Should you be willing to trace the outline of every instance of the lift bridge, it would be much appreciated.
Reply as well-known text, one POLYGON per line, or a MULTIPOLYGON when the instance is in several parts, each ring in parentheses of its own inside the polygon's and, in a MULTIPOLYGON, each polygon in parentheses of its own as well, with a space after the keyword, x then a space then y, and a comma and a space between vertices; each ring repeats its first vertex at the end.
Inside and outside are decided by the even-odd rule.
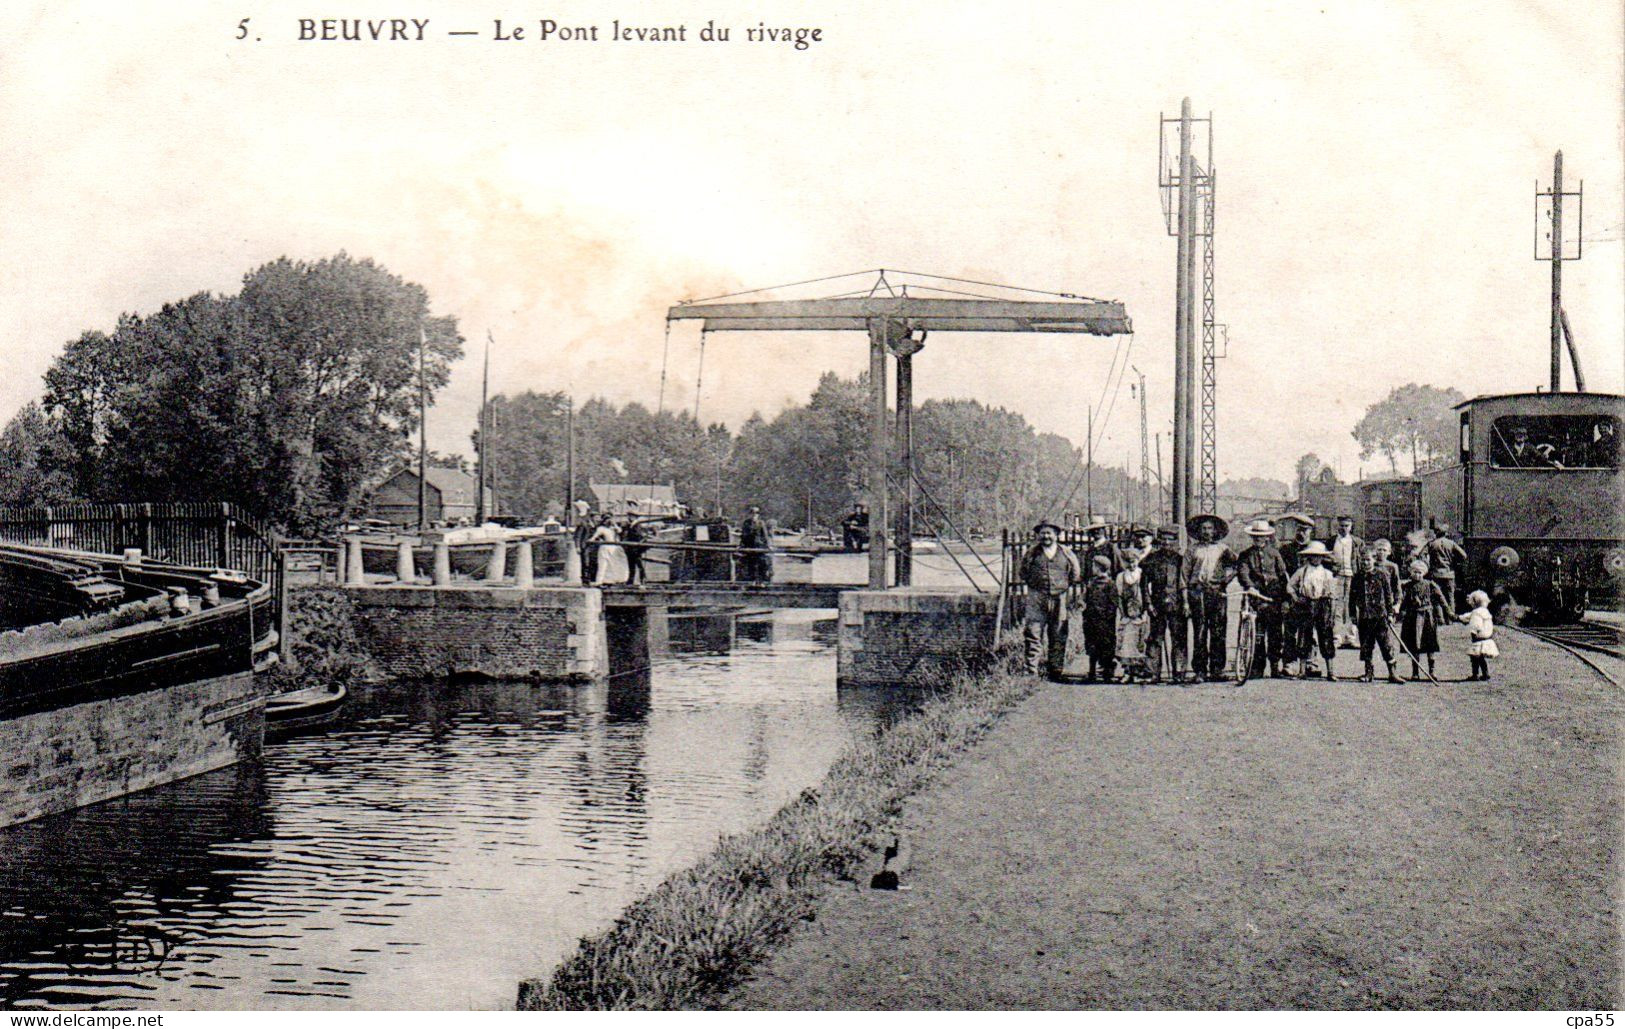
POLYGON ((858 331, 866 334, 869 350, 868 431, 864 499, 871 520, 867 589, 876 590, 912 585, 912 498, 917 479, 913 459, 913 362, 931 332, 1083 334, 1106 337, 1132 333, 1132 325, 1122 303, 1079 295, 1003 286, 956 278, 880 269, 794 285, 858 282, 858 288, 812 299, 744 299, 790 287, 773 287, 678 304, 667 310, 668 329, 676 321, 700 321, 702 363, 706 337, 715 332, 858 331), (895 427, 888 413, 888 356, 895 367, 895 427), (888 466, 895 455, 900 503, 894 506, 888 466), (895 557, 895 580, 888 581, 890 558, 895 557))

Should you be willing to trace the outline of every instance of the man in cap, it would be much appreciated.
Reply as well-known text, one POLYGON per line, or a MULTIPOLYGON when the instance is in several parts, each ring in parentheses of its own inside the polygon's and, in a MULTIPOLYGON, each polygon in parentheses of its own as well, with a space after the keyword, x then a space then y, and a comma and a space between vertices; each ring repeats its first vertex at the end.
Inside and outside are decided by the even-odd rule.
POLYGON ((1350 598, 1353 576, 1363 565, 1365 542, 1353 533, 1353 518, 1347 514, 1337 517, 1337 531, 1329 549, 1332 555, 1333 570, 1337 578, 1336 593, 1334 597, 1334 612, 1339 646, 1356 647, 1359 641, 1355 625, 1350 614, 1350 598))
POLYGON ((1188 560, 1178 546, 1178 530, 1176 525, 1163 525, 1156 531, 1156 544, 1141 565, 1149 607, 1148 658, 1153 681, 1161 681, 1165 658, 1171 682, 1184 682, 1188 644, 1187 618, 1189 610, 1185 589, 1188 560))
POLYGON ((1467 553, 1450 537, 1450 526, 1441 523, 1437 525, 1434 537, 1425 544, 1424 556, 1430 567, 1429 577, 1438 584, 1448 603, 1452 612, 1459 610, 1456 590, 1457 570, 1466 567, 1467 553))
POLYGON ((1289 574, 1281 554, 1274 544, 1275 530, 1266 519, 1256 519, 1246 530, 1252 544, 1238 559, 1237 577, 1243 591, 1261 602, 1257 606, 1258 643, 1249 675, 1262 677, 1267 656, 1270 677, 1280 677, 1282 664, 1282 612, 1287 600, 1287 585, 1289 574))
POLYGON ((758 505, 749 505, 747 516, 740 524, 739 537, 741 551, 740 562, 740 579, 750 582, 766 582, 772 579, 772 557, 770 551, 771 540, 769 530, 758 505))
POLYGON ((1205 676, 1211 681, 1223 681, 1226 656, 1227 607, 1226 592, 1236 573, 1236 557, 1222 539, 1228 532, 1228 524, 1217 515, 1203 514, 1189 519, 1186 530, 1198 540, 1191 550, 1186 579, 1193 635, 1193 671, 1197 677, 1205 676))
POLYGON ((1034 527, 1036 543, 1024 556, 1019 569, 1020 579, 1027 589, 1023 624, 1026 670, 1028 674, 1038 675, 1041 655, 1045 656, 1045 670, 1051 679, 1058 677, 1064 668, 1069 614, 1069 598, 1083 578, 1077 558, 1070 549, 1060 544, 1058 526, 1042 521, 1034 527))

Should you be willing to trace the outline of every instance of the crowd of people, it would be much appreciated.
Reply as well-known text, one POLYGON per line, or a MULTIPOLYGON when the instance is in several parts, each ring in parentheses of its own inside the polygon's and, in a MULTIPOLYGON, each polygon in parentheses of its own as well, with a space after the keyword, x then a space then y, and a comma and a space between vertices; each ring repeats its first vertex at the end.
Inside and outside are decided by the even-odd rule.
POLYGON ((1085 540, 1074 547, 1061 543, 1061 529, 1047 521, 1035 526, 1036 543, 1022 556, 1018 574, 1026 589, 1023 636, 1027 672, 1062 676, 1071 622, 1080 618, 1090 682, 1188 682, 1225 680, 1233 587, 1255 621, 1257 647, 1247 676, 1335 680, 1338 650, 1357 646, 1366 682, 1374 681, 1378 654, 1389 682, 1406 682, 1398 661, 1401 652, 1410 659, 1410 678, 1434 677, 1440 625, 1456 619, 1469 625, 1472 679, 1489 679, 1488 660, 1496 655, 1488 596, 1474 590, 1460 614, 1457 581, 1468 557, 1446 526, 1402 540, 1403 554, 1388 540, 1365 541, 1353 533, 1353 518, 1341 517, 1329 542, 1313 538, 1314 520, 1297 512, 1251 522, 1245 531, 1249 544, 1238 553, 1226 541, 1230 526, 1218 515, 1200 514, 1186 523, 1191 545, 1181 548, 1178 526, 1130 527, 1116 537, 1104 522, 1092 525, 1085 540))
MULTIPOLYGON (((573 542, 580 556, 582 581, 586 583, 624 582, 629 585, 638 585, 647 581, 644 559, 653 530, 676 519, 665 515, 641 516, 637 500, 630 501, 628 513, 619 517, 608 511, 594 517, 591 507, 585 500, 577 500, 574 512, 573 542), (616 566, 621 560, 625 563, 624 576, 616 566)), ((751 505, 738 528, 737 581, 766 583, 772 580, 772 559, 770 530, 757 505, 751 505)))

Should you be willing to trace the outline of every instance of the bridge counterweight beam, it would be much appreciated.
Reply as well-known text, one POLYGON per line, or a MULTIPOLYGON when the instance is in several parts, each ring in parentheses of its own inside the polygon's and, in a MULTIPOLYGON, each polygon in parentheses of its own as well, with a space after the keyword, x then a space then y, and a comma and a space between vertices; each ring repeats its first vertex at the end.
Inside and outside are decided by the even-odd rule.
POLYGON ((896 397, 897 443, 901 480, 901 494, 896 522, 896 537, 895 582, 899 587, 911 585, 912 575, 912 505, 913 495, 912 436, 912 354, 899 352, 896 358, 896 397))
POLYGON ((887 566, 889 518, 888 492, 886 479, 888 460, 888 430, 886 384, 886 318, 871 318, 867 323, 870 345, 870 399, 871 409, 867 483, 870 543, 868 588, 882 590, 887 588, 887 566))

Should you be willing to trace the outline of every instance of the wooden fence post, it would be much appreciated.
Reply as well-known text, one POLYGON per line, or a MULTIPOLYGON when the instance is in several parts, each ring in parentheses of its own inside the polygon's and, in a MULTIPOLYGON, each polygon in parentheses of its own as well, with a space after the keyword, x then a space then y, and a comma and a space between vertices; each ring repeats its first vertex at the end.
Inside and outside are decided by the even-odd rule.
POLYGON ((215 547, 216 567, 224 569, 232 567, 230 556, 230 542, 234 525, 231 518, 229 504, 222 502, 220 506, 218 523, 216 523, 215 547))
POLYGON ((277 609, 276 618, 276 630, 278 634, 279 661, 285 663, 290 659, 291 643, 288 628, 289 620, 288 587, 285 553, 279 548, 274 551, 272 559, 277 609))

